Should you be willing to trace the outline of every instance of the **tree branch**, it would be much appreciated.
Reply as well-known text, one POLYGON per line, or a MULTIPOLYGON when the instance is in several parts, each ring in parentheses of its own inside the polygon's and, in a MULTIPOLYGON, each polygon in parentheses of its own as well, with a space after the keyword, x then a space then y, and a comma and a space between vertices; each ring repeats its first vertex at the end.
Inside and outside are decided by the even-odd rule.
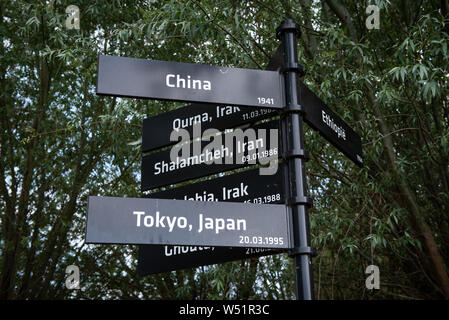
POLYGON ((233 34, 220 25, 215 23, 214 21, 207 12, 201 5, 197 0, 193 0, 193 1, 200 9, 206 16, 216 29, 218 29, 222 31, 231 37, 243 50, 252 61, 256 64, 259 69, 262 69, 262 66, 255 60, 251 54, 245 47, 240 40, 236 38, 233 34))
POLYGON ((341 3, 335 0, 324 0, 332 11, 333 11, 342 23, 347 28, 348 32, 349 35, 352 41, 356 43, 358 40, 357 33, 354 25, 353 20, 345 6, 341 3))

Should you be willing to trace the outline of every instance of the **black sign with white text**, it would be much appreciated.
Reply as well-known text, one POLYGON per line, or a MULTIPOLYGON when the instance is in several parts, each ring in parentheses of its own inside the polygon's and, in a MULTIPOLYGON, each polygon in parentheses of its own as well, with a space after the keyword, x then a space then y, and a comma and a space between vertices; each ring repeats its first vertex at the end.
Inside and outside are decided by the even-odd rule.
POLYGON ((288 232, 289 228, 287 213, 285 205, 271 204, 261 204, 226 202, 210 202, 157 199, 104 197, 90 196, 88 203, 88 214, 86 232, 86 243, 101 244, 141 244, 164 245, 205 246, 245 247, 286 249, 291 247, 288 232))
POLYGON ((191 246, 160 246, 140 245, 138 253, 138 260, 137 273, 141 276, 190 268, 245 259, 282 253, 283 250, 260 248, 249 248, 209 247, 191 246))
POLYGON ((281 75, 275 71, 235 68, 212 66, 206 65, 153 60, 103 55, 99 55, 98 62, 97 95, 102 95, 193 102, 242 106, 251 106, 275 108, 282 108, 284 104, 284 94, 281 75))
POLYGON ((277 114, 275 109, 239 107, 235 106, 213 106, 209 104, 193 104, 152 117, 143 120, 142 135, 142 151, 146 152, 178 143, 175 141, 170 141, 170 135, 173 130, 184 129, 188 131, 191 136, 193 136, 193 125, 196 123, 201 125, 202 130, 213 128, 220 130, 237 127, 244 124, 251 123, 274 116, 277 114))
MULTIPOLYGON (((147 196, 151 198, 202 201, 223 201, 261 203, 272 203, 279 204, 284 203, 284 198, 282 174, 282 169, 272 176, 260 175, 258 169, 252 169, 247 171, 226 176, 160 192, 153 193, 147 196)), ((143 245, 139 247, 138 270, 139 275, 145 275, 225 262, 279 253, 282 251, 269 249, 210 247, 166 246, 151 246, 143 245)))
POLYGON ((189 150, 189 157, 184 156, 171 160, 170 155, 173 150, 165 150, 142 157, 141 191, 146 191, 151 189, 221 172, 240 168, 250 164, 265 163, 270 160, 277 161, 278 156, 279 136, 279 120, 274 120, 246 129, 251 131, 241 130, 240 133, 255 133, 251 139, 245 138, 234 139, 238 132, 223 133, 221 136, 216 136, 211 141, 196 141, 197 147, 195 147, 195 142, 188 144, 186 148, 189 150), (220 137, 221 142, 215 145, 214 149, 209 148, 210 144, 220 137), (277 141, 271 141, 270 136, 274 131, 277 141), (231 143, 224 143, 227 141, 234 141, 231 143))
POLYGON ((284 203, 284 199, 282 173, 280 166, 275 175, 260 175, 258 168, 245 171, 217 178, 199 182, 185 186, 148 194, 146 197, 151 198, 202 201, 221 201, 244 202, 260 204, 267 203, 284 203))
POLYGON ((314 129, 316 130, 326 139, 356 164, 361 167, 363 166, 363 160, 361 139, 359 135, 334 112, 320 99, 309 89, 301 82, 298 82, 299 88, 299 99, 300 103, 305 109, 304 121, 314 129))

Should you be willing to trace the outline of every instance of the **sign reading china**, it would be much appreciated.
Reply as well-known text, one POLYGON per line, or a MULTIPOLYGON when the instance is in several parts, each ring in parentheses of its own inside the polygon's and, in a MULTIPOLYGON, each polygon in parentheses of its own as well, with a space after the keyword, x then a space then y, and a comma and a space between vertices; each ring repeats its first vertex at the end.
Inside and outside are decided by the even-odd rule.
POLYGON ((242 106, 254 106, 272 108, 284 108, 283 80, 281 75, 275 71, 235 68, 222 67, 199 64, 194 64, 123 57, 103 55, 99 55, 98 62, 97 95, 102 95, 193 102, 242 106))

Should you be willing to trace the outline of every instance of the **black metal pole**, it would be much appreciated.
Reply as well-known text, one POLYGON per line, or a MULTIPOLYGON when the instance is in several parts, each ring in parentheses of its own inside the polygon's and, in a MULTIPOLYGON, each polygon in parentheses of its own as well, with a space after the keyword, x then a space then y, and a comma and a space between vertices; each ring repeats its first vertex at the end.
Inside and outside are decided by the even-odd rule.
POLYGON ((312 200, 306 196, 307 192, 306 178, 304 165, 308 158, 308 153, 304 150, 303 133, 303 115, 304 111, 298 100, 297 83, 297 77, 303 76, 304 72, 302 66, 298 64, 297 45, 297 38, 300 34, 300 28, 291 18, 283 21, 276 31, 282 42, 284 56, 284 63, 282 71, 284 75, 286 105, 282 112, 282 139, 283 143, 282 150, 285 163, 287 203, 292 223, 292 230, 294 247, 289 254, 294 260, 296 283, 296 296, 298 300, 314 300, 313 276, 311 258, 314 253, 314 249, 310 247, 310 235, 308 209, 312 204, 312 200))

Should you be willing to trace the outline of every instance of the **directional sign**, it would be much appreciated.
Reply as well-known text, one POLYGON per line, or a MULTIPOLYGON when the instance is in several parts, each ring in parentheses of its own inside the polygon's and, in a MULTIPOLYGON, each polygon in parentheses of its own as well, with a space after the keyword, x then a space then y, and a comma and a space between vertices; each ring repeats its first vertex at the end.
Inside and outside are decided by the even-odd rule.
POLYGON ((253 106, 275 108, 283 108, 284 104, 283 78, 278 72, 274 71, 221 67, 205 65, 121 57, 103 55, 99 55, 98 62, 97 94, 138 98, 194 102, 229 105, 253 106))
POLYGON ((167 150, 151 154, 142 158, 141 190, 144 191, 163 186, 217 173, 247 166, 250 163, 262 162, 268 158, 277 159, 279 141, 270 141, 270 130, 278 130, 279 126, 279 121, 276 120, 261 124, 252 128, 258 135, 255 139, 249 139, 244 141, 234 142, 231 147, 225 145, 226 139, 230 139, 236 132, 223 134, 222 143, 219 148, 212 150, 208 149, 209 141, 204 141, 198 142, 200 153, 196 155, 193 151, 195 148, 194 142, 187 146, 190 151, 190 156, 183 159, 177 158, 176 161, 171 161, 170 156, 171 150, 167 150), (221 161, 221 164, 215 163, 207 164, 207 161, 221 161), (265 134, 259 136, 259 130, 264 130, 265 134))
POLYGON ((181 246, 155 246, 143 245, 139 246, 137 271, 140 276, 197 267, 207 265, 216 264, 245 259, 282 253, 283 251, 274 249, 256 248, 239 248, 217 247, 181 246))
POLYGON ((170 141, 170 135, 173 130, 184 129, 188 131, 191 137, 193 134, 193 124, 200 124, 203 131, 210 128, 214 128, 220 130, 237 127, 244 124, 254 122, 274 116, 277 114, 275 109, 239 107, 235 106, 225 106, 205 104, 193 104, 152 117, 143 120, 142 133, 142 151, 146 152, 178 143, 175 141, 170 141))
MULTIPOLYGON (((284 204, 282 170, 278 170, 278 173, 272 176, 260 175, 258 168, 247 171, 185 186, 148 195, 149 198, 206 201, 223 201, 284 204)), ((153 246, 143 245, 139 246, 138 273, 142 275, 176 270, 249 258, 279 253, 282 251, 270 249, 211 247, 165 246, 153 246)))
POLYGON ((284 203, 284 199, 282 174, 282 170, 280 167, 275 175, 260 175, 259 170, 256 168, 226 176, 196 183, 185 186, 163 191, 152 193, 146 196, 150 198, 183 200, 200 201, 221 201, 244 202, 260 204, 265 203, 284 203))
POLYGON ((288 231, 288 218, 285 205, 224 202, 209 202, 174 200, 138 198, 98 197, 90 196, 88 204, 88 213, 86 233, 86 243, 107 244, 143 244, 166 245, 210 246, 273 248, 286 249, 291 247, 288 231))
MULTIPOLYGON (((196 103, 168 112, 152 117, 143 120, 142 133, 142 151, 147 152, 177 143, 170 140, 170 135, 173 130, 181 128, 187 130, 192 137, 193 135, 193 125, 200 122, 202 130, 213 128, 220 130, 237 127, 244 124, 256 122, 276 115, 276 109, 258 107, 254 108, 223 105, 213 105, 196 103)), ((282 64, 282 49, 280 45, 266 67, 266 70, 276 71, 282 64)))
POLYGON ((325 138, 341 151, 356 164, 361 167, 363 166, 362 147, 360 136, 334 112, 320 99, 309 89, 301 82, 299 82, 299 98, 300 104, 304 107, 305 111, 304 119, 312 128, 316 130, 325 138))

